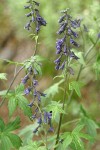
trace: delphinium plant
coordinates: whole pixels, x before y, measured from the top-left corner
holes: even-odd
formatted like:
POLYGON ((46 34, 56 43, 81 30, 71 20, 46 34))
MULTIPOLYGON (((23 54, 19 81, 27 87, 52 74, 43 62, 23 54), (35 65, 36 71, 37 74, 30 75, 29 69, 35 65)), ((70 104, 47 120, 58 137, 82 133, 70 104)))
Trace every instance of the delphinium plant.
MULTIPOLYGON (((99 33, 96 40, 90 48, 86 50, 84 45, 80 47, 80 42, 81 36, 84 42, 83 32, 86 32, 88 34, 89 31, 84 24, 82 29, 82 19, 74 19, 71 15, 70 9, 68 9, 61 11, 61 16, 59 20, 59 28, 57 32, 58 38, 56 42, 56 57, 58 57, 54 60, 55 68, 56 72, 59 72, 59 74, 53 78, 58 81, 44 91, 40 91, 38 87, 39 83, 38 79, 42 74, 42 63, 48 59, 38 55, 39 34, 42 29, 42 25, 46 27, 47 23, 45 19, 40 15, 39 7, 40 3, 32 0, 28 0, 26 5, 24 7, 27 12, 26 17, 28 18, 28 22, 23 29, 29 30, 30 34, 35 41, 34 51, 32 57, 28 59, 21 63, 8 61, 7 62, 22 66, 15 75, 7 91, 1 91, 0 95, 2 95, 2 100, 0 103, 0 107, 3 105, 6 99, 8 100, 9 117, 10 119, 18 106, 24 113, 32 121, 32 125, 29 127, 28 131, 24 129, 20 130, 20 135, 29 131, 29 133, 25 135, 28 143, 23 142, 20 137, 16 134, 12 132, 20 127, 20 118, 18 117, 13 121, 11 121, 6 125, 1 117, 0 120, 0 148, 3 150, 9 150, 13 148, 23 150, 85 150, 85 144, 87 139, 90 143, 94 143, 96 132, 98 126, 90 117, 87 112, 81 104, 80 107, 80 115, 72 120, 71 121, 67 120, 68 114, 70 114, 69 109, 71 103, 72 103, 74 91, 80 99, 81 97, 81 93, 80 89, 84 84, 79 81, 81 73, 86 66, 89 62, 88 57, 89 54, 96 45, 100 38, 99 33), (13 90, 11 90, 11 87, 14 82, 16 78, 22 70, 25 70, 25 76, 21 79, 21 83, 13 90), (86 64, 83 63, 79 64, 80 59, 86 63, 86 64), (35 135, 39 137, 33 140, 32 139, 35 135), (82 51, 81 55, 79 55, 78 51, 82 51), (71 127, 69 130, 67 127, 69 124, 71 127), (76 64, 77 65, 79 69, 75 69, 76 64), (56 100, 59 96, 61 98, 56 100)), ((0 74, 0 79, 6 80, 6 74, 0 74)))

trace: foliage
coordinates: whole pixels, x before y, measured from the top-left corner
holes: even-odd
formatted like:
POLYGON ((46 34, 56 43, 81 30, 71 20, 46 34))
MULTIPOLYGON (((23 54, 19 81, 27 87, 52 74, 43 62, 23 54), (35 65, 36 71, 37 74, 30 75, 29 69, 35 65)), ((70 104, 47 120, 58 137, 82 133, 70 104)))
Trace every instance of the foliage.
POLYGON ((21 147, 22 141, 20 138, 20 137, 13 133, 11 132, 19 128, 20 127, 19 123, 20 125, 20 118, 18 117, 12 122, 10 122, 6 125, 3 120, 4 119, 0 118, 0 139, 1 143, 0 141, 0 146, 2 150, 11 150, 9 149, 14 148, 19 149, 20 145, 21 147))

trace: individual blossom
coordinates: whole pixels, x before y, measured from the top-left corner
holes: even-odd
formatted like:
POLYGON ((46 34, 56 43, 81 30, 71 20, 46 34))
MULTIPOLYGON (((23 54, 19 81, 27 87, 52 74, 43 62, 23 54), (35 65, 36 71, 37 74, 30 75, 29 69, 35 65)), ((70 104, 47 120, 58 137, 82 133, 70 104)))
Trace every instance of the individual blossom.
POLYGON ((27 95, 29 94, 32 88, 30 87, 29 87, 24 90, 24 94, 27 95))
POLYGON ((28 74, 22 79, 22 83, 25 84, 26 84, 29 79, 29 75, 28 74))

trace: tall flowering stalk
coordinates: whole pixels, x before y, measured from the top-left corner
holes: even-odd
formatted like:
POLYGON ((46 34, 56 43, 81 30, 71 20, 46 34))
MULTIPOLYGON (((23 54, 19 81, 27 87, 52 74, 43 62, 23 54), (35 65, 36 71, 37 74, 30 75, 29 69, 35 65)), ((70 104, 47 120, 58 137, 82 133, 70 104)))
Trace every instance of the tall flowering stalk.
POLYGON ((58 22, 59 22, 60 27, 57 33, 57 34, 62 36, 62 38, 58 39, 56 43, 56 54, 60 56, 54 61, 56 65, 56 70, 63 69, 64 69, 65 65, 66 67, 67 59, 71 59, 69 60, 73 59, 77 60, 78 58, 71 49, 72 49, 73 46, 78 47, 79 47, 79 45, 74 39, 78 38, 78 34, 74 31, 75 29, 80 27, 80 20, 72 20, 72 18, 68 13, 68 11, 62 11, 62 15, 63 14, 60 18, 58 22))
MULTIPOLYGON (((25 76, 22 80, 22 82, 25 86, 26 85, 28 84, 27 88, 24 91, 24 93, 26 96, 30 94, 32 95, 32 101, 28 104, 27 108, 28 107, 34 108, 34 112, 32 116, 31 117, 32 120, 37 120, 38 125, 34 131, 32 132, 35 133, 36 133, 40 127, 44 124, 47 124, 51 127, 47 130, 49 131, 53 131, 52 125, 51 122, 52 115, 52 111, 49 112, 43 111, 40 109, 41 103, 41 97, 45 97, 47 95, 43 93, 39 91, 38 91, 37 87, 39 84, 37 78, 38 74, 39 76, 39 72, 38 68, 41 68, 41 63, 38 62, 35 58, 37 50, 38 41, 38 37, 37 35, 39 34, 41 27, 42 26, 46 26, 47 23, 46 22, 42 16, 40 15, 39 11, 39 7, 40 3, 37 2, 32 0, 30 0, 26 2, 29 5, 24 6, 24 8, 29 10, 29 11, 26 15, 29 19, 28 23, 26 24, 24 28, 28 30, 33 30, 34 25, 35 26, 36 38, 36 44, 33 57, 32 56, 33 60, 28 66, 26 72, 27 72, 25 76), (29 80, 30 82, 32 84, 29 84, 29 80)), ((27 62, 26 60, 26 64, 27 66, 27 62)))
MULTIPOLYGON (((62 108, 64 109, 65 107, 65 103, 67 88, 67 84, 66 86, 68 79, 68 74, 74 75, 73 67, 72 69, 70 66, 71 60, 74 59, 76 60, 79 59, 72 50, 73 46, 77 47, 78 49, 79 45, 76 41, 77 40, 74 40, 78 38, 78 34, 75 30, 80 27, 80 20, 76 19, 73 20, 72 16, 69 15, 69 10, 65 10, 61 12, 62 14, 62 15, 59 20, 59 25, 60 27, 57 33, 57 34, 61 36, 61 38, 57 40, 56 45, 56 53, 58 56, 58 58, 54 61, 56 65, 55 68, 57 70, 63 70, 64 76, 64 81, 65 79, 64 86, 64 91, 63 100, 63 104, 62 108)), ((62 115, 61 113, 60 118, 57 132, 56 143, 57 145, 59 141, 60 128, 61 128, 62 119, 62 115)), ((56 148, 54 149, 56 150, 56 148)))
POLYGON ((36 31, 38 34, 39 30, 40 32, 41 26, 46 26, 47 23, 46 22, 43 17, 40 16, 42 15, 40 15, 38 7, 39 7, 40 3, 37 2, 32 0, 29 0, 27 1, 28 5, 26 6, 24 6, 24 8, 29 10, 29 11, 26 15, 26 17, 30 18, 28 22, 25 26, 24 28, 28 30, 32 29, 32 24, 35 24, 36 31))

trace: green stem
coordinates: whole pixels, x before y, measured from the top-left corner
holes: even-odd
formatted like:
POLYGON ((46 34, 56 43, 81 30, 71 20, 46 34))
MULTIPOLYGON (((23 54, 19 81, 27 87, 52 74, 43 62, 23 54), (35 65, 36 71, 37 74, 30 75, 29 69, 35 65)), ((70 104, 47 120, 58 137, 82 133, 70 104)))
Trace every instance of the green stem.
MULTIPOLYGON (((75 90, 72 90, 68 98, 67 105, 68 106, 70 104, 74 91, 75 90)), ((76 79, 76 81, 78 81, 82 70, 83 69, 83 65, 81 65, 77 76, 76 79)))
MULTIPOLYGON (((97 38, 96 42, 88 49, 84 56, 84 59, 85 61, 88 55, 96 45, 99 39, 97 38)), ((80 68, 78 74, 76 78, 76 81, 78 81, 80 77, 81 73, 83 69, 83 65, 81 63, 80 68)), ((67 104, 68 106, 70 104, 74 91, 75 90, 72 90, 69 96, 67 104)))
MULTIPOLYGON (((61 112, 60 117, 60 118, 58 127, 56 141, 56 145, 57 145, 59 141, 59 137, 60 131, 62 120, 63 114, 61 112)), ((63 104, 62 108, 64 111, 65 106, 65 102, 67 89, 66 82, 67 78, 65 76, 65 82, 64 82, 65 84, 64 88, 65 86, 64 91, 63 104)), ((56 148, 54 149, 56 150, 56 148)))
POLYGON ((61 127, 62 128, 70 124, 80 121, 80 119, 75 119, 73 120, 72 120, 68 122, 63 124, 61 127))
POLYGON ((84 56, 84 59, 86 59, 88 55, 96 45, 99 39, 100 38, 97 38, 95 43, 89 48, 84 56))

